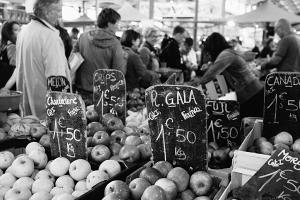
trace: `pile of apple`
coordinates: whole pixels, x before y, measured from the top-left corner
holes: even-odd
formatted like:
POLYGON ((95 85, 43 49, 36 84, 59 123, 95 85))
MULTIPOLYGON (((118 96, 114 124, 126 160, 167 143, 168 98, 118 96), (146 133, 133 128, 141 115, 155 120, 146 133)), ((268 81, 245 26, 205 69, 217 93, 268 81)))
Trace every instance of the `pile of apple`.
POLYGON ((4 112, 0 112, 0 141, 5 140, 10 138, 14 138, 20 136, 31 136, 35 138, 40 138, 47 133, 47 130, 45 126, 41 124, 39 119, 35 116, 32 115, 21 118, 19 115, 14 113, 8 114, 4 112))
POLYGON ((121 166, 116 160, 107 160, 101 163, 98 170, 92 171, 90 163, 82 159, 78 159, 70 163, 68 159, 61 157, 49 161, 44 148, 38 142, 32 142, 27 145, 25 150, 26 154, 21 154, 16 157, 9 151, 0 152, 0 199, 11 200, 52 200, 64 200, 75 199, 93 188, 92 187, 101 182, 105 181, 121 172, 121 166))
POLYGON ((125 200, 129 199, 136 200, 180 200, 209 200, 213 198, 215 190, 217 191, 219 186, 215 186, 213 179, 207 172, 201 171, 197 171, 190 176, 187 171, 180 167, 174 167, 168 162, 164 161, 156 162, 153 167, 146 168, 141 171, 138 178, 133 179, 128 186, 125 182, 117 180, 110 182, 106 187, 104 193, 105 197, 101 200, 125 200))
POLYGON ((127 92, 127 109, 131 111, 136 112, 142 110, 145 106, 145 89, 143 88, 134 88, 133 91, 131 91, 127 92))
POLYGON ((227 147, 219 147, 217 143, 214 142, 210 142, 208 145, 208 152, 207 150, 208 156, 208 164, 210 168, 215 169, 220 169, 227 168, 231 166, 232 160, 234 153, 234 149, 231 149, 227 147))
POLYGON ((149 131, 145 129, 139 129, 133 126, 129 126, 125 127, 120 119, 109 113, 103 115, 103 119, 101 124, 97 119, 97 112, 92 109, 87 112, 87 118, 91 121, 87 127, 87 140, 88 154, 90 159, 95 162, 100 163, 108 159, 117 160, 121 160, 125 161, 129 163, 135 163, 140 161, 149 159, 152 155, 150 140, 149 131), (89 117, 94 115, 94 118, 89 117))
POLYGON ((259 153, 267 155, 271 155, 279 148, 283 148, 289 150, 291 150, 295 152, 300 153, 300 139, 296 139, 295 141, 290 133, 283 131, 274 136, 269 141, 264 137, 257 138, 254 142, 252 146, 249 147, 247 151, 259 153))

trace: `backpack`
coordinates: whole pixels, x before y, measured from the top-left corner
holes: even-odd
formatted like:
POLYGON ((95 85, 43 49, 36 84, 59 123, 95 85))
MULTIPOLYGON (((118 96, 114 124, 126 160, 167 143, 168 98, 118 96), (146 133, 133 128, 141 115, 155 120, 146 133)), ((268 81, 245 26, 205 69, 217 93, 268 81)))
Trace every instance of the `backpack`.
POLYGON ((13 73, 15 68, 15 66, 11 66, 9 63, 9 60, 7 54, 7 47, 5 47, 5 48, 1 50, 0 55, 0 88, 3 88, 6 84, 8 80, 9 80, 13 73))

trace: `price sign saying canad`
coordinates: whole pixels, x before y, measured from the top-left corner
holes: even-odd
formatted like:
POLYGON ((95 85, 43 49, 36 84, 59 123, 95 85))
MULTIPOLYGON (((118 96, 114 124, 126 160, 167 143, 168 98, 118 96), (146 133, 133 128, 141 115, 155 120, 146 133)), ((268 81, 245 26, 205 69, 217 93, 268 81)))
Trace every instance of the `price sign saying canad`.
POLYGON ((71 92, 71 87, 70 83, 66 77, 60 76, 52 76, 48 78, 47 79, 47 90, 49 91, 66 92, 71 92))
POLYGON ((269 199, 293 200, 300 199, 300 175, 299 177, 300 169, 300 154, 284 149, 278 149, 266 162, 257 172, 243 187, 248 188, 250 187, 254 189, 248 191, 257 191, 259 196, 265 196, 274 197, 269 199))
POLYGON ((264 123, 263 136, 269 138, 274 136, 282 131, 286 131, 292 134, 294 138, 298 138, 300 130, 300 73, 277 72, 268 75, 265 82, 265 94, 264 117, 264 123))
POLYGON ((206 109, 208 114, 207 121, 207 133, 209 142, 215 142, 221 147, 238 147, 242 142, 243 136, 240 132, 241 121, 240 114, 240 109, 238 101, 220 100, 206 100, 206 109))
POLYGON ((207 170, 207 137, 205 132, 206 120, 206 111, 204 97, 202 93, 198 89, 189 86, 169 85, 157 85, 151 87, 146 90, 146 102, 148 113, 148 121, 151 132, 151 143, 154 161, 166 160, 177 166, 183 167, 189 171, 207 170))
POLYGON ((124 76, 122 72, 117 70, 109 69, 99 69, 94 74, 93 86, 94 84, 94 97, 93 97, 95 108, 99 115, 101 120, 104 114, 109 113, 113 114, 122 120, 125 125, 126 111, 126 84, 124 76))
POLYGON ((48 92, 46 96, 47 120, 47 124, 50 135, 51 155, 54 157, 62 156, 67 158, 71 161, 81 158, 84 159, 86 158, 86 125, 85 106, 83 101, 79 95, 67 93, 57 92, 48 92))

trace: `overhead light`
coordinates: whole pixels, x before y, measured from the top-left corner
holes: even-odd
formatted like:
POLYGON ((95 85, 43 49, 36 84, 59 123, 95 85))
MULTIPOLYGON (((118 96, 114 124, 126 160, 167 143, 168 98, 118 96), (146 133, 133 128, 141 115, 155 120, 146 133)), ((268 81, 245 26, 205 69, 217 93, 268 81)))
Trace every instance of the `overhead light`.
POLYGON ((233 21, 231 20, 227 22, 227 26, 232 27, 233 27, 237 24, 233 21))

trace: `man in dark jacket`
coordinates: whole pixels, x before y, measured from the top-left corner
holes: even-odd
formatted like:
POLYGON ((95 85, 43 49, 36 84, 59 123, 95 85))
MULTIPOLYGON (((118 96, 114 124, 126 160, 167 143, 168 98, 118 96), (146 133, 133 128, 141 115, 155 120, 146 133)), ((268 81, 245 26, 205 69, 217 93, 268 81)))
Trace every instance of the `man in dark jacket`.
POLYGON ((173 37, 169 39, 169 41, 165 48, 161 50, 163 51, 162 52, 160 56, 161 65, 162 67, 166 67, 178 69, 183 69, 183 65, 181 65, 181 63, 180 46, 183 42, 185 38, 185 30, 184 28, 180 26, 176 26, 173 31, 173 37))

